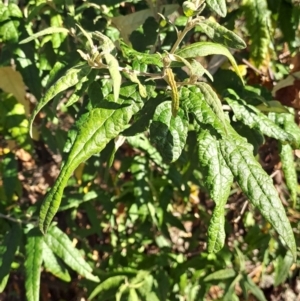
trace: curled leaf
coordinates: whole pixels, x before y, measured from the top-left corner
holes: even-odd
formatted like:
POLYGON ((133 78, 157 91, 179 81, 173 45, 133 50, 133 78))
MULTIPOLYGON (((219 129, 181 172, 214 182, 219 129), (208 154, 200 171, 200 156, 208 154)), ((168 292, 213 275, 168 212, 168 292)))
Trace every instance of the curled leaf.
POLYGON ((211 42, 197 42, 182 48, 176 51, 176 54, 184 58, 194 58, 198 57, 211 55, 216 54, 223 55, 227 57, 231 63, 235 71, 239 76, 243 83, 243 81, 242 76, 233 56, 232 55, 228 49, 224 46, 223 45, 211 42))

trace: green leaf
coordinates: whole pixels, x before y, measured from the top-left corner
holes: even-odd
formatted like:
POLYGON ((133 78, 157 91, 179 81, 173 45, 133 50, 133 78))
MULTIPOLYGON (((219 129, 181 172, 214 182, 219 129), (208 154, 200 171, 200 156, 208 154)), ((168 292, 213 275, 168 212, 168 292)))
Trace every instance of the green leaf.
POLYGON ((163 161, 162 157, 158 151, 154 146, 152 146, 149 140, 145 135, 146 134, 140 134, 130 137, 126 137, 128 142, 132 147, 140 149, 148 154, 151 160, 160 167, 161 167, 166 170, 168 166, 164 164, 163 161))
POLYGON ((87 77, 84 77, 76 84, 74 90, 72 94, 65 104, 64 106, 67 107, 71 106, 79 100, 80 98, 88 88, 90 84, 90 82, 87 77))
POLYGON ((152 120, 157 106, 161 103, 165 101, 165 97, 161 95, 159 97, 153 98, 147 101, 141 110, 137 115, 132 125, 126 130, 122 133, 126 136, 134 136, 139 133, 144 133, 142 132, 148 131, 148 129, 152 120))
POLYGON ((51 226, 47 234, 44 237, 46 245, 71 268, 79 274, 88 279, 92 281, 98 282, 100 279, 92 274, 92 269, 88 263, 84 260, 80 252, 73 246, 72 242, 67 235, 55 226, 51 226))
POLYGON ((108 194, 101 190, 97 190, 97 192, 95 191, 90 191, 86 193, 73 194, 67 195, 62 199, 62 203, 59 209, 59 211, 63 211, 74 208, 77 208, 86 202, 88 202, 97 198, 101 198, 103 201, 108 202, 110 198, 108 194))
POLYGON ((243 275, 243 279, 245 287, 260 301, 267 301, 263 292, 253 281, 248 275, 243 275))
POLYGON ((213 211, 210 221, 208 229, 208 246, 207 248, 209 253, 216 253, 218 252, 224 247, 226 235, 225 230, 225 209, 224 205, 223 205, 217 204, 219 205, 216 205, 213 211))
POLYGON ((236 276, 236 272, 232 269, 223 269, 214 272, 210 274, 203 279, 205 282, 214 281, 219 281, 235 277, 236 276))
POLYGON ((105 35, 98 31, 96 31, 92 33, 93 38, 97 39, 101 43, 100 48, 103 52, 104 53, 104 57, 107 53, 110 53, 114 48, 115 50, 115 46, 111 39, 105 35))
POLYGON ((222 136, 226 136, 227 134, 224 127, 217 115, 213 111, 206 101, 203 95, 198 87, 192 87, 188 88, 184 87, 181 90, 181 95, 180 100, 182 105, 188 113, 193 114, 198 124, 203 125, 203 124, 210 125, 222 136))
POLYGON ((293 257, 289 251, 288 251, 283 259, 281 256, 277 257, 275 269, 275 281, 274 285, 275 287, 285 282, 289 274, 290 269, 293 263, 293 257))
POLYGON ((170 162, 176 161, 179 157, 182 151, 185 144, 187 138, 188 128, 189 123, 184 111, 180 109, 176 117, 172 117, 171 104, 168 100, 157 106, 153 120, 150 127, 150 137, 151 143, 155 144, 159 152, 165 161, 170 162))
POLYGON ((9 277, 9 274, 6 274, 3 278, 0 283, 0 293, 2 293, 6 287, 9 277))
POLYGON ((243 0, 243 9, 245 16, 246 24, 249 34, 251 38, 250 50, 250 54, 251 58, 257 67, 267 63, 270 59, 269 48, 271 41, 270 34, 269 32, 271 27, 270 12, 268 8, 267 0, 243 0))
POLYGON ((63 33, 68 34, 69 32, 69 30, 63 27, 59 27, 51 26, 53 27, 48 27, 45 29, 37 33, 33 34, 29 37, 19 42, 19 44, 24 44, 29 42, 42 36, 46 35, 50 35, 58 33, 63 33))
POLYGON ((215 42, 226 46, 229 47, 237 49, 243 49, 246 47, 246 43, 237 35, 233 32, 229 30, 225 27, 220 25, 216 22, 208 20, 205 20, 197 25, 197 30, 198 30, 204 33, 211 39, 215 42))
POLYGON ((291 199, 293 202, 294 207, 295 207, 297 198, 297 190, 298 184, 297 173, 295 168, 294 159, 294 155, 292 147, 288 144, 281 144, 280 147, 280 156, 282 165, 282 169, 284 174, 286 184, 291 194, 291 199))
POLYGON ((119 65, 118 61, 114 56, 109 53, 108 53, 106 54, 105 55, 105 59, 109 67, 109 72, 111 76, 113 82, 114 98, 117 103, 117 101, 119 96, 120 88, 122 80, 122 77, 119 70, 119 65))
POLYGON ((14 257, 19 247, 21 237, 22 233, 20 226, 20 225, 15 223, 9 231, 4 237, 4 238, 0 247, 0 293, 2 293, 5 288, 9 275, 9 274, 14 257))
POLYGON ((226 0, 206 0, 207 5, 214 11, 222 17, 225 17, 227 13, 226 2, 226 0))
POLYGON ((136 291, 134 288, 130 288, 129 291, 129 296, 128 301, 138 301, 140 300, 136 291))
POLYGON ((17 70, 19 70, 22 75, 23 79, 25 83, 28 87, 30 91, 37 99, 41 99, 41 81, 39 72, 40 72, 36 65, 35 50, 32 45, 28 44, 16 49, 14 53, 16 57, 16 62, 17 70))
MULTIPOLYGON (((54 51, 58 51, 66 37, 69 32, 69 30, 65 29, 65 31, 60 33, 52 33, 52 37, 51 38, 52 44, 54 51)), ((63 24, 63 20, 61 15, 51 10, 50 23, 51 28, 58 28, 63 24)))
POLYGON ((185 16, 187 17, 191 17, 195 15, 196 15, 197 11, 197 5, 196 7, 195 3, 187 1, 184 1, 182 5, 182 8, 185 16))
POLYGON ((270 223, 278 233, 280 238, 290 250, 293 255, 294 259, 296 259, 296 246, 292 228, 286 215, 285 210, 270 177, 265 172, 260 165, 252 155, 252 150, 249 144, 237 138, 236 140, 234 135, 231 140, 227 139, 220 140, 220 148, 223 156, 227 164, 241 188, 253 206, 257 207, 261 213, 270 223))
POLYGON ((111 289, 118 288, 122 282, 126 279, 126 276, 122 275, 117 275, 108 278, 101 282, 92 292, 88 298, 90 300, 91 300, 95 297, 103 292, 107 291, 111 289))
POLYGON ((47 271, 48 271, 58 278, 64 281, 69 282, 71 281, 71 277, 68 271, 63 264, 60 259, 55 256, 55 255, 45 242, 43 242, 43 257, 44 265, 47 271))
POLYGON ((210 72, 205 68, 201 65, 201 63, 194 59, 192 59, 190 63, 191 67, 191 71, 190 69, 192 75, 196 75, 199 79, 200 78, 204 75, 203 74, 207 75, 208 78, 212 81, 213 81, 213 78, 210 72))
POLYGON ((1 163, 2 171, 2 176, 3 186, 6 196, 10 202, 13 196, 16 191, 18 183, 19 183, 18 176, 18 164, 14 154, 10 152, 10 153, 4 155, 4 156, 1 163))
POLYGON ((51 86, 42 99, 35 108, 30 119, 30 125, 29 123, 30 130, 30 134, 32 137, 32 125, 35 118, 39 111, 52 99, 58 94, 75 85, 83 78, 87 76, 91 70, 91 68, 85 64, 81 64, 76 66, 75 67, 68 70, 65 75, 60 78, 55 84, 51 86))
POLYGON ((193 58, 211 55, 216 54, 223 55, 227 57, 231 63, 235 71, 239 76, 242 82, 243 82, 242 76, 236 63, 234 58, 228 49, 224 46, 223 45, 211 42, 197 42, 180 49, 176 51, 176 54, 184 58, 193 58))
POLYGON ((223 296, 223 300, 226 301, 233 301, 238 300, 235 293, 236 284, 241 280, 242 276, 241 274, 238 274, 232 282, 229 287, 225 289, 225 295, 223 296))
POLYGON ((292 46, 295 41, 295 35, 297 31, 298 21, 299 23, 299 16, 297 19, 295 13, 297 9, 291 2, 284 1, 280 1, 278 15, 278 24, 286 42, 288 42, 290 46, 291 44, 292 46))
POLYGON ((142 97, 145 98, 147 97, 147 92, 144 86, 143 86, 135 73, 127 72, 124 71, 123 73, 125 76, 126 77, 133 83, 134 83, 138 84, 139 92, 142 97))
POLYGON ((26 21, 29 23, 38 15, 43 7, 47 5, 47 2, 45 1, 43 2, 39 2, 34 5, 35 6, 30 6, 30 9, 28 11, 29 13, 26 21))
POLYGON ((239 135, 247 139, 248 143, 250 143, 253 147, 253 154, 256 155, 257 155, 259 149, 262 144, 264 144, 265 140, 263 135, 260 131, 253 129, 249 128, 247 125, 240 121, 235 121, 237 122, 232 121, 231 124, 231 125, 239 135))
POLYGON ((273 100, 269 101, 265 102, 267 103, 263 103, 255 107, 258 109, 262 112, 267 112, 284 113, 289 113, 288 109, 282 105, 279 101, 273 100))
POLYGON ((294 140, 292 146, 292 147, 297 149, 300 148, 300 129, 298 125, 296 124, 295 120, 295 116, 294 112, 292 113, 280 113, 282 114, 276 113, 269 113, 269 118, 278 125, 279 125, 287 132, 291 135, 293 136, 294 140))
POLYGON ((27 237, 27 242, 25 246, 25 264, 24 262, 25 270, 25 283, 26 295, 27 301, 39 301, 40 289, 40 281, 41 267, 43 259, 42 257, 43 249, 42 251, 43 242, 43 238, 41 234, 36 227, 28 232, 27 237))
POLYGON ((223 124, 225 130, 226 132, 226 128, 225 115, 223 111, 222 104, 219 98, 215 92, 213 90, 210 85, 207 84, 203 82, 199 82, 201 83, 197 83, 197 85, 200 89, 203 95, 205 100, 211 108, 213 111, 223 124))
POLYGON ((95 78, 98 72, 98 70, 94 69, 87 75, 89 76, 84 76, 75 86, 74 91, 64 106, 67 107, 71 106, 72 105, 79 100, 88 89, 88 88, 91 84, 91 83, 95 81, 95 78))
POLYGON ((0 41, 5 43, 6 42, 10 42, 15 43, 18 41, 20 32, 19 27, 21 21, 23 17, 22 13, 20 9, 17 4, 13 3, 6 4, 0 3, 0 41))
POLYGON ((230 193, 231 185, 233 182, 233 177, 231 172, 222 156, 219 147, 219 141, 207 130, 202 130, 198 138, 198 151, 201 168, 205 178, 205 185, 207 188, 211 197, 215 201, 216 206, 213 212, 208 230, 208 252, 210 253, 219 251, 224 246, 225 238, 225 232, 224 228, 225 220, 224 216, 225 214, 225 205, 230 193))
POLYGON ((119 40, 119 44, 121 48, 122 52, 126 59, 127 58, 133 60, 137 60, 141 63, 148 65, 150 64, 155 65, 159 67, 163 67, 163 65, 161 57, 157 54, 150 54, 139 52, 130 47, 125 43, 121 40, 119 40))
POLYGON ((279 140, 284 142, 288 141, 290 142, 294 140, 292 136, 273 122, 265 115, 256 108, 248 104, 242 99, 233 99, 230 97, 226 97, 225 99, 232 109, 237 120, 241 120, 245 124, 251 128, 257 129, 262 133, 268 136, 279 140))
POLYGON ((48 193, 41 206, 40 213, 40 218, 39 225, 42 232, 45 232, 50 224, 60 205, 63 192, 68 180, 72 173, 78 165, 86 160, 94 154, 101 152, 111 139, 112 139, 129 126, 129 122, 132 117, 138 110, 142 103, 138 92, 136 92, 136 85, 130 85, 121 89, 121 95, 124 95, 118 99, 118 104, 113 101, 107 101, 112 98, 107 96, 107 100, 102 99, 99 103, 100 108, 95 108, 81 116, 75 125, 74 130, 69 132, 70 138, 65 147, 65 153, 69 154, 62 167, 59 175, 54 185, 48 193))
POLYGON ((122 296, 128 289, 128 283, 124 283, 120 286, 119 287, 119 288, 116 294, 115 295, 115 300, 117 301, 121 301, 122 296))

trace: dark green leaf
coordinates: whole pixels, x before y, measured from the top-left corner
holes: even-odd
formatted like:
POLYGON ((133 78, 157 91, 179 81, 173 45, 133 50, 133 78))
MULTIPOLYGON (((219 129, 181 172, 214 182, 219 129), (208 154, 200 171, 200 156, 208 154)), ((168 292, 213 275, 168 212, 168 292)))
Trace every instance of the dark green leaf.
POLYGON ((152 143, 156 145, 157 149, 165 161, 170 162, 176 161, 179 157, 182 151, 185 144, 187 138, 188 126, 188 120, 183 110, 179 109, 177 116, 174 118, 172 115, 171 106, 171 102, 165 102, 157 106, 150 128, 150 139, 152 143))
POLYGON ((212 273, 206 276, 204 279, 205 282, 214 281, 219 281, 235 277, 236 276, 236 272, 232 269, 223 269, 212 273))
POLYGON ((49 88, 45 95, 35 108, 32 114, 29 127, 30 127, 30 134, 32 130, 32 125, 35 118, 39 111, 51 100, 58 94, 75 85, 83 78, 88 75, 91 70, 91 69, 88 65, 82 64, 68 70, 65 75, 60 78, 54 85, 49 88))
POLYGON ((268 9, 266 0, 243 0, 243 8, 245 16, 246 22, 246 26, 250 35, 251 39, 250 50, 250 55, 256 66, 260 66, 263 64, 267 64, 270 58, 269 51, 271 40, 269 27, 271 26, 270 13, 268 9))
POLYGON ((246 289, 247 289, 260 301, 267 301, 263 292, 253 281, 248 275, 244 275, 243 279, 246 289))
POLYGON ((165 169, 167 169, 167 165, 164 164, 163 161, 162 157, 156 148, 152 146, 149 140, 145 135, 146 134, 139 134, 141 135, 136 135, 131 137, 127 137, 128 142, 132 147, 140 149, 146 152, 154 163, 161 167, 165 169))
POLYGON ((296 170, 294 160, 294 154, 292 148, 289 144, 281 144, 280 149, 280 156, 282 165, 282 169, 284 174, 286 184, 291 194, 291 199, 293 202, 295 208, 297 198, 297 194, 298 182, 296 170))
POLYGON ((14 154, 10 152, 10 153, 6 154, 3 159, 2 162, 2 167, 3 171, 2 175, 3 185, 6 196, 8 200, 12 199, 13 195, 16 191, 17 185, 19 183, 18 178, 18 167, 16 159, 14 154))
POLYGON ((69 282, 71 281, 71 277, 68 271, 61 260, 55 256, 55 255, 49 247, 44 241, 43 243, 43 257, 44 265, 47 271, 51 273, 58 278, 64 281, 69 282))
POLYGON ((241 188, 248 198, 252 205, 258 208, 264 217, 268 220, 278 233, 281 239, 291 251, 295 260, 296 257, 296 246, 292 228, 286 215, 285 210, 270 177, 265 172, 260 165, 252 155, 250 145, 244 141, 236 139, 232 140, 224 139, 220 143, 220 148, 223 156, 227 164, 241 188))
POLYGON ((56 226, 52 226, 45 237, 45 242, 50 249, 59 257, 71 268, 79 274, 92 281, 98 282, 100 279, 92 274, 92 269, 88 263, 84 260, 80 252, 73 246, 72 242, 67 235, 58 228, 56 226))
POLYGON ((147 64, 145 65, 151 64, 155 65, 159 67, 163 67, 163 65, 161 57, 157 54, 152 54, 142 53, 137 51, 130 47, 122 41, 120 39, 119 43, 124 56, 127 58, 131 59, 135 59, 142 63, 147 64))
POLYGON ((292 135, 294 139, 293 140, 292 147, 295 148, 300 148, 300 129, 298 125, 296 124, 295 120, 295 116, 294 112, 292 113, 269 113, 269 118, 278 125, 279 125, 287 132, 291 135, 292 135))
POLYGON ((274 286, 277 286, 285 282, 289 274, 291 266, 292 266, 293 262, 293 257, 289 251, 288 251, 283 259, 281 256, 277 257, 275 269, 275 281, 274 286))
POLYGON ((19 27, 22 17, 22 13, 18 6, 14 3, 9 3, 8 5, 1 3, 0 4, 0 41, 7 42, 12 42, 16 43, 18 41, 19 37, 19 27))
MULTIPOLYGON (((63 27, 49 27, 39 32, 34 34, 27 38, 19 42, 20 44, 24 44, 29 42, 33 40, 38 38, 39 37, 46 35, 50 35, 58 33, 69 33, 69 30, 63 27)), ((58 47, 53 47, 56 48, 58 47)))
POLYGON ((296 9, 297 8, 293 7, 292 3, 288 3, 288 1, 280 1, 279 9, 278 22, 280 28, 283 34, 285 39, 289 44, 290 45, 294 42, 297 29, 297 22, 299 22, 300 21, 294 19, 293 13, 296 9))
POLYGON ((126 276, 122 275, 118 275, 110 277, 103 281, 93 290, 88 299, 91 300, 103 292, 111 289, 118 288, 122 282, 124 282, 126 278, 126 276))
POLYGON ((265 139, 262 133, 259 131, 252 128, 252 129, 247 126, 247 125, 240 121, 235 121, 237 122, 232 121, 231 124, 232 126, 236 131, 239 135, 247 139, 248 143, 250 143, 253 147, 253 154, 256 155, 257 155, 259 148, 262 144, 264 144, 265 139))
POLYGON ((73 131, 69 131, 70 138, 65 147, 65 152, 69 155, 63 166, 56 182, 47 195, 41 207, 39 225, 41 230, 45 232, 50 224, 60 205, 63 192, 68 180, 72 173, 78 165, 86 160, 94 154, 100 152, 110 140, 114 138, 127 127, 132 115, 139 110, 139 106, 135 101, 140 101, 140 97, 136 90, 136 85, 130 85, 121 89, 121 94, 124 96, 119 98, 119 104, 112 101, 102 100, 100 108, 96 108, 83 115, 77 122, 73 131))
POLYGON ((216 22, 208 20, 206 20, 203 22, 198 24, 198 25, 197 29, 206 34, 211 39, 215 42, 218 43, 225 45, 232 48, 239 49, 244 49, 246 46, 245 42, 237 35, 223 26, 220 25, 216 22))
POLYGON ((9 274, 13 260, 18 248, 19 248, 20 240, 22 232, 19 224, 14 224, 7 234, 5 236, 0 247, 0 294, 5 288, 5 286, 9 276, 9 274))
POLYGON ((204 98, 213 111, 223 124, 225 130, 226 132, 226 129, 225 116, 223 111, 222 104, 219 98, 212 88, 207 84, 203 82, 197 84, 197 88, 198 86, 204 97, 204 98))
POLYGON ((208 131, 201 131, 198 140, 199 158, 200 164, 204 174, 206 187, 207 187, 211 197, 216 204, 216 206, 213 212, 208 230, 208 253, 217 252, 224 246, 225 238, 225 232, 224 227, 225 221, 224 217, 225 213, 224 209, 230 192, 231 185, 233 181, 233 176, 222 156, 219 147, 219 141, 208 131))
POLYGON ((231 63, 236 73, 238 74, 242 81, 243 81, 242 76, 236 63, 234 58, 228 49, 224 46, 223 45, 211 42, 197 42, 180 49, 176 51, 176 54, 184 58, 193 58, 211 55, 216 54, 223 55, 227 57, 231 63))
POLYGON ((188 113, 195 115, 196 121, 200 124, 206 124, 210 125, 221 135, 227 136, 225 131, 224 126, 218 117, 213 111, 210 107, 205 100, 204 96, 201 92, 199 88, 195 87, 187 88, 183 87, 181 90, 181 95, 180 100, 183 106, 188 113))
POLYGON ((229 97, 224 98, 233 110, 236 118, 251 128, 257 129, 264 134, 284 142, 288 141, 290 142, 294 140, 292 136, 274 123, 265 115, 253 106, 246 104, 244 100, 238 99, 233 99, 229 97))
POLYGON ((207 5, 214 11, 222 17, 225 17, 227 13, 226 2, 225 0, 206 0, 207 5))
POLYGON ((40 281, 41 267, 43 259, 42 257, 43 249, 42 250, 43 242, 43 238, 41 234, 36 227, 27 233, 27 242, 25 248, 26 253, 25 258, 25 283, 26 295, 27 301, 39 301, 40 291, 40 281))

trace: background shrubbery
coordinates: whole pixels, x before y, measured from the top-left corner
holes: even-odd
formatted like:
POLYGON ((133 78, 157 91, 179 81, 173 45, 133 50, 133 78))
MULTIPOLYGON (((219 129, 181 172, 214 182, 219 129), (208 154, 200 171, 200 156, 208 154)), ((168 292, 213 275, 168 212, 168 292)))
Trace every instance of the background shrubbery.
POLYGON ((300 89, 300 13, 299 0, 275 0, 137 1, 43 1, 0 1, 0 287, 0 300, 145 300, 149 301, 178 300, 296 300, 300 295, 299 262, 298 256, 300 208, 298 194, 300 131, 299 127, 300 89))

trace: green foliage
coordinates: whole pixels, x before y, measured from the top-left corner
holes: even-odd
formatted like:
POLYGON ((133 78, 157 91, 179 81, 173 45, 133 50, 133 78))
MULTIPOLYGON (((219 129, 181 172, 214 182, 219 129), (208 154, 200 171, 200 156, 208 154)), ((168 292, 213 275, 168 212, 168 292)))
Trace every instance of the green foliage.
POLYGON ((246 24, 249 34, 251 37, 250 53, 253 61, 256 66, 267 65, 270 59, 270 48, 271 38, 270 27, 271 29, 270 13, 268 9, 267 2, 266 0, 243 0, 243 7, 246 20, 246 24))
POLYGON ((280 160, 285 181, 295 211, 300 209, 297 203, 298 178, 294 152, 300 145, 300 131, 295 118, 296 110, 280 104, 266 88, 254 86, 234 57, 249 57, 256 67, 268 66, 276 47, 271 45, 272 30, 279 28, 291 48, 298 46, 297 34, 292 32, 280 17, 286 11, 291 17, 289 24, 296 30, 299 10, 285 1, 245 0, 239 8, 234 0, 228 8, 225 0, 185 1, 180 9, 179 4, 162 4, 158 1, 134 1, 122 6, 120 1, 80 2, 70 1, 0 3, 0 76, 6 80, 0 83, 0 184, 0 292, 9 291, 10 281, 24 278, 25 292, 21 300, 36 301, 42 299, 41 283, 46 286, 49 279, 55 283, 63 282, 62 291, 74 287, 90 300, 152 300, 208 300, 211 287, 217 285, 223 294, 213 299, 228 300, 250 299, 249 293, 259 300, 266 300, 264 292, 249 274, 249 269, 261 264, 263 272, 268 273, 267 265, 275 265, 274 284, 281 285, 289 276, 291 266, 297 262, 297 250, 294 220, 289 218, 270 176, 280 160), (215 72, 210 64, 221 59, 229 60, 231 71, 225 64, 215 72), (272 154, 278 161, 269 168, 267 158, 273 145, 272 154), (226 24, 236 22, 243 27, 228 30, 226 24), (239 36, 245 32, 244 21, 250 38, 239 36), (235 227, 240 227, 242 235, 235 234, 235 227))
POLYGON ((25 282, 26 296, 27 300, 31 301, 35 301, 39 300, 40 290, 40 278, 41 270, 40 268, 43 260, 42 255, 43 253, 42 248, 43 242, 43 238, 40 232, 36 228, 32 228, 26 236, 27 240, 25 248, 26 248, 25 257, 26 255, 25 263, 24 263, 26 274, 25 273, 26 278, 25 282))

